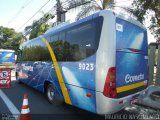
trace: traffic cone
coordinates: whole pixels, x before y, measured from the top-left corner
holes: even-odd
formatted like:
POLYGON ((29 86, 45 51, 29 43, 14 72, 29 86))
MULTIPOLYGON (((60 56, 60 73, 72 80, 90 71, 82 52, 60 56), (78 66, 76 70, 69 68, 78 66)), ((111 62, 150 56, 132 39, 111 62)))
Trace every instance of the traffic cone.
POLYGON ((22 107, 20 116, 20 120, 30 120, 31 119, 29 107, 28 98, 27 94, 24 94, 24 97, 22 107))

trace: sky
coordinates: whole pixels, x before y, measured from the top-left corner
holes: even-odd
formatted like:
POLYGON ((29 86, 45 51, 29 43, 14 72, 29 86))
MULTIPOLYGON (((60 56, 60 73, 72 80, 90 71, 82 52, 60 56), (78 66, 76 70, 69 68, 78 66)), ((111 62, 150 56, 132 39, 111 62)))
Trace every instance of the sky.
MULTIPOLYGON (((0 0, 0 16, 1 14, 0 21, 0 26, 9 27, 9 28, 13 28, 18 32, 23 32, 24 28, 29 25, 31 25, 34 20, 38 20, 39 18, 43 16, 43 14, 49 11, 55 12, 53 9, 54 4, 55 6, 56 0, 0 0), (40 10, 38 9, 43 8, 40 10)), ((125 6, 131 6, 132 0, 115 0, 116 4, 116 6, 122 7, 125 6)), ((66 20, 74 21, 77 13, 78 12, 78 8, 77 10, 72 10, 67 12, 66 16, 66 20)), ((155 38, 152 36, 148 29, 148 39, 149 43, 151 42, 155 42, 155 38)), ((148 26, 149 21, 147 21, 145 26, 148 26)), ((63 0, 66 1, 68 0, 63 0)), ((95 0, 97 1, 99 0, 95 0)), ((117 8, 118 10, 118 7, 117 8)))
POLYGON ((30 24, 35 20, 39 18, 43 15, 43 12, 47 12, 55 5, 55 1, 53 0, 0 0, 0 14, 1 16, 0 21, 0 25, 3 26, 13 28, 17 31, 19 31, 19 32, 23 30, 25 26, 26 26, 30 24), (43 9, 38 12, 35 17, 28 22, 24 27, 21 28, 21 26, 39 10, 44 4, 46 4, 43 9), (47 3, 48 1, 48 4, 45 3, 47 3))

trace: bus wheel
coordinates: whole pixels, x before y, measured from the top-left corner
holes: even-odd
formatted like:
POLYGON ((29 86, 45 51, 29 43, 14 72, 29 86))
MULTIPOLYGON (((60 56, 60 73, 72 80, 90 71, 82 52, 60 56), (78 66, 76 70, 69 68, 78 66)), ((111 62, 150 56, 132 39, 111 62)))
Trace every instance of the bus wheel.
POLYGON ((54 90, 51 84, 50 84, 47 86, 46 95, 47 98, 50 103, 54 104, 55 96, 54 90))
POLYGON ((56 97, 54 90, 54 87, 53 89, 52 84, 49 84, 47 87, 46 92, 46 96, 48 100, 51 104, 57 105, 61 105, 63 102, 57 98, 56 97))

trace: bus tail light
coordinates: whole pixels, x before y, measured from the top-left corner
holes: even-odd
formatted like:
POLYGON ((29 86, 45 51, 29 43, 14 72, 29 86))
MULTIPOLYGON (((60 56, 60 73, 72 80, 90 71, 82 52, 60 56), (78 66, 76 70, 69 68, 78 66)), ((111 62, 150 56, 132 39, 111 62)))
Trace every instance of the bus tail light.
POLYGON ((117 97, 116 84, 116 67, 113 67, 109 68, 106 79, 103 92, 104 96, 112 98, 116 98, 117 97))

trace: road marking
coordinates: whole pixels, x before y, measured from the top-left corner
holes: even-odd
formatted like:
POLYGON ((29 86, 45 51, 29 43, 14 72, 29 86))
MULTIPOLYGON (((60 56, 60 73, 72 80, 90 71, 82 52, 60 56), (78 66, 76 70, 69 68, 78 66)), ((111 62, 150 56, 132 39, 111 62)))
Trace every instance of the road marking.
POLYGON ((17 115, 18 114, 19 116, 20 113, 16 107, 15 106, 5 94, 1 89, 0 91, 0 96, 10 111, 13 115, 17 115))

